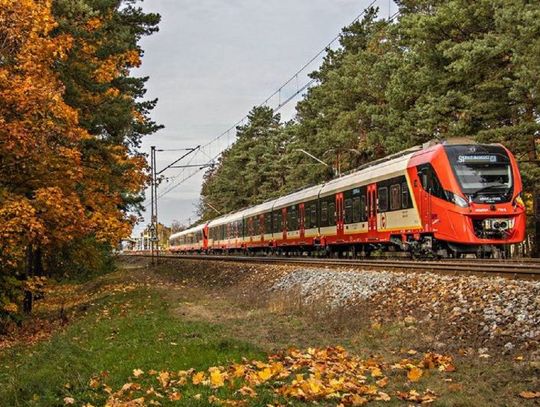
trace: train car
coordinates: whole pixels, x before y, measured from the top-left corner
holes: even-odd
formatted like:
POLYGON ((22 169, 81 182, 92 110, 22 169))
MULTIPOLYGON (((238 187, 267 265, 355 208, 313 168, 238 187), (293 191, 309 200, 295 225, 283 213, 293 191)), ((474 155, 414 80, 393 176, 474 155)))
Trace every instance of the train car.
POLYGON ((274 242, 276 247, 284 248, 303 249, 310 249, 318 245, 320 241, 320 233, 317 215, 317 210, 319 195, 322 185, 317 185, 296 192, 280 198, 275 201, 272 210, 272 229, 274 242))
POLYGON ((171 235, 169 239, 169 250, 174 253, 202 252, 206 252, 208 248, 208 232, 206 223, 171 235))
POLYGON ((252 251, 309 252, 342 253, 368 255, 375 250, 408 252, 416 256, 459 257, 464 254, 474 253, 481 257, 493 256, 505 245, 522 242, 525 237, 525 208, 521 198, 522 184, 516 160, 506 148, 501 145, 439 143, 414 148, 368 164, 349 174, 239 212, 221 217, 209 223, 209 239, 205 246, 214 251, 252 251))
POLYGON ((244 248, 244 222, 243 211, 233 213, 223 216, 213 220, 207 224, 208 232, 208 238, 207 247, 209 251, 217 252, 222 251, 235 251, 244 248))
POLYGON ((271 200, 248 209, 243 213, 244 235, 244 247, 248 250, 261 249, 268 249, 274 247, 274 243, 272 212, 276 200, 271 200))

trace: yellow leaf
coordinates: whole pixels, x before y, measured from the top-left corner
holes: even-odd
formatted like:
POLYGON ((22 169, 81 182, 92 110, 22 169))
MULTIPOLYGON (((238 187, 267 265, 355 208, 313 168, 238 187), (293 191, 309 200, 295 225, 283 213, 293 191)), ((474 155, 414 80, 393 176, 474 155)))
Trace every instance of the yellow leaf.
POLYGON ((215 388, 222 387, 224 384, 224 375, 216 368, 211 368, 210 377, 211 386, 215 388))
POLYGON ((168 372, 164 371, 165 372, 160 372, 158 376, 158 380, 163 388, 164 388, 168 387, 170 380, 170 375, 168 372))
POLYGON ((198 372, 200 373, 196 373, 192 378, 192 381, 194 385, 198 385, 202 383, 205 379, 205 375, 204 372, 198 372))
POLYGON ((416 367, 414 367, 410 369, 407 375, 407 377, 410 381, 415 382, 417 382, 423 374, 423 371, 420 369, 416 367))
POLYGON ((371 371, 371 373, 372 377, 376 378, 377 377, 382 377, 383 375, 381 369, 377 367, 374 367, 371 371))
POLYGON ((233 366, 234 370, 233 373, 233 377, 238 378, 243 377, 245 373, 245 369, 244 366, 240 365, 235 365, 233 366))
POLYGON ((260 380, 264 382, 268 380, 272 377, 272 372, 270 368, 266 368, 258 372, 258 376, 260 380))

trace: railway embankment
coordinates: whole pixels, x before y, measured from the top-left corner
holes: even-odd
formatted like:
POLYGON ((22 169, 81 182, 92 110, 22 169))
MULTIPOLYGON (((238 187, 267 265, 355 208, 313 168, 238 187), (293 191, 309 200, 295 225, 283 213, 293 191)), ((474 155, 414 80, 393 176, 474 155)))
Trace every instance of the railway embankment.
MULTIPOLYGON (((350 332, 367 327, 391 327, 400 330, 405 342, 428 349, 432 348, 481 354, 492 352, 511 354, 522 352, 537 352, 540 341, 540 281, 519 279, 510 277, 469 275, 458 274, 454 275, 429 272, 370 270, 357 267, 335 267, 329 268, 290 264, 261 264, 212 261, 194 261, 163 259, 159 270, 170 275, 183 276, 193 287, 201 287, 217 296, 250 308, 300 315, 308 320, 318 321, 336 332, 350 332)), ((148 263, 149 259, 132 259, 131 261, 148 263)))

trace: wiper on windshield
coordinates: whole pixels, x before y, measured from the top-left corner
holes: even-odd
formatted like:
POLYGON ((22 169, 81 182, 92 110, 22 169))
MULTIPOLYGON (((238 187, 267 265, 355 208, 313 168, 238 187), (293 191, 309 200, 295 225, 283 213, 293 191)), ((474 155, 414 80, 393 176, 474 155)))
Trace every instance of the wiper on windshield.
POLYGON ((501 188, 501 187, 506 189, 509 187, 505 184, 499 183, 500 184, 491 185, 481 188, 478 190, 470 194, 472 197, 476 197, 477 196, 481 193, 485 192, 489 192, 490 189, 495 188, 501 188))

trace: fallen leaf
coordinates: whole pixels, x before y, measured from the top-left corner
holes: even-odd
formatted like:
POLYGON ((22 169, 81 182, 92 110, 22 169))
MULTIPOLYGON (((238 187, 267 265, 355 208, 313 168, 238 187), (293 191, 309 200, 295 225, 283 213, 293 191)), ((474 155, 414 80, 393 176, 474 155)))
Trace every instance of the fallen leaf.
POLYGON ((423 374, 423 371, 420 369, 416 367, 412 367, 407 374, 407 378, 412 382, 417 382, 423 374))
POLYGON ((179 401, 181 398, 181 394, 177 392, 174 392, 170 394, 168 398, 169 398, 170 401, 179 401))
POLYGON ((194 385, 198 385, 202 383, 205 379, 205 375, 204 372, 200 372, 193 375, 192 380, 192 381, 194 385))
POLYGON ((540 392, 528 391, 521 391, 523 392, 519 393, 519 396, 525 399, 533 399, 540 398, 540 392))
POLYGON ((140 369, 134 369, 133 372, 133 376, 137 378, 144 374, 144 371, 140 369))
POLYGON ((63 400, 65 405, 71 405, 75 404, 75 399, 71 397, 65 397, 63 400))
POLYGON ((224 375, 216 368, 210 368, 210 382, 212 387, 214 388, 218 388, 223 386, 224 384, 224 375))

